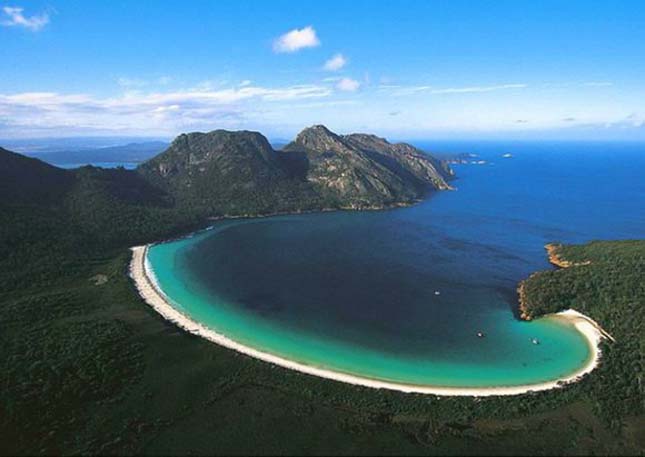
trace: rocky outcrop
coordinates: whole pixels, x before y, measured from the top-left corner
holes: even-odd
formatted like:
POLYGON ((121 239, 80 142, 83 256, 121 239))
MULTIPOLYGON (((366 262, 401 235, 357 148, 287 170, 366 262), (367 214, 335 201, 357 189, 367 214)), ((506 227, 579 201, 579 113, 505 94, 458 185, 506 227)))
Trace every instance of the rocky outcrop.
POLYGON ((443 190, 452 188, 447 183, 447 181, 454 178, 454 171, 449 167, 447 163, 437 159, 414 147, 406 143, 391 144, 386 140, 373 135, 365 134, 352 134, 343 137, 350 143, 360 150, 369 153, 382 155, 392 159, 402 168, 410 172, 418 179, 427 183, 431 183, 433 187, 443 190))
POLYGON ((528 321, 532 320, 533 316, 530 311, 530 307, 528 303, 528 295, 526 291, 526 283, 533 277, 540 273, 533 273, 530 277, 520 282, 518 286, 517 290, 519 301, 519 315, 520 319, 528 321))
POLYGON ((566 268, 574 266, 588 265, 592 262, 589 261, 579 262, 574 262, 567 260, 563 259, 559 256, 558 252, 562 246, 561 244, 551 244, 544 245, 547 252, 549 262, 558 267, 562 268, 566 268))

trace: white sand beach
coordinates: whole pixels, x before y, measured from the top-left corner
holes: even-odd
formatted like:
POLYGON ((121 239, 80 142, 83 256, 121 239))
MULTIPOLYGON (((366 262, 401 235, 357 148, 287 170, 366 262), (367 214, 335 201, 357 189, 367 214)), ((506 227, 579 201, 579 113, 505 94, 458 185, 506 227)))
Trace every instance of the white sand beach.
POLYGON ((243 345, 198 323, 174 308, 158 286, 147 259, 148 245, 132 247, 133 256, 130 267, 130 274, 142 298, 163 317, 186 331, 200 336, 220 345, 257 359, 306 374, 356 385, 379 389, 388 389, 411 393, 431 394, 441 396, 472 396, 476 397, 510 395, 515 395, 557 388, 580 379, 584 375, 592 371, 599 363, 600 354, 599 343, 604 338, 614 339, 593 320, 574 310, 568 310, 555 314, 559 318, 571 322, 586 338, 592 353, 588 362, 577 371, 562 379, 530 385, 470 388, 404 384, 367 378, 308 365, 290 360, 243 345))

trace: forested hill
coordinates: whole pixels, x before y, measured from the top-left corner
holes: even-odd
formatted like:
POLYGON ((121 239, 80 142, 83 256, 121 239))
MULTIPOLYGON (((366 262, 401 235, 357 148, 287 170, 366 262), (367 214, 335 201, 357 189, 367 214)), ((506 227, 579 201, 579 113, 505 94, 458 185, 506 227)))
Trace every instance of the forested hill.
POLYGON ((522 306, 526 317, 533 318, 567 309, 574 309, 594 319, 614 338, 615 342, 604 341, 600 366, 592 375, 594 395, 596 406, 613 426, 620 427, 622 418, 628 416, 642 416, 645 405, 645 376, 643 362, 645 351, 645 240, 624 240, 620 241, 596 241, 581 245, 552 244, 547 246, 551 263, 565 267, 535 273, 520 284, 522 306))
POLYGON ((0 203, 16 205, 34 203, 45 203, 54 201, 68 191, 73 180, 72 174, 65 170, 50 165, 37 159, 30 158, 7 150, 0 147, 0 203))
POLYGON ((3 215, 0 225, 0 256, 10 262, 23 262, 29 253, 43 262, 64 252, 98 251, 129 246, 175 235, 204 224, 209 217, 251 216, 325 209, 374 209, 413 203, 432 190, 449 188, 446 180, 452 177, 452 171, 444 164, 407 145, 391 145, 384 140, 366 146, 348 137, 339 137, 320 125, 303 131, 286 151, 275 151, 264 136, 257 132, 216 130, 208 133, 182 134, 162 153, 133 170, 100 168, 89 166, 66 170, 0 148, 0 205, 3 215), (342 145, 335 148, 334 141, 342 145))

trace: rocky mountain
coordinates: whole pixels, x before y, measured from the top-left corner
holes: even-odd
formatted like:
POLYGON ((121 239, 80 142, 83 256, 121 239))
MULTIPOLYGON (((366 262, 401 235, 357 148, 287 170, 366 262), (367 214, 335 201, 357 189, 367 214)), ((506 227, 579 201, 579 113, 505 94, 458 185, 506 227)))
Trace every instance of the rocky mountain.
POLYGON ((239 180, 236 185, 243 187, 272 178, 283 179, 277 155, 265 137, 256 132, 216 130, 208 133, 192 133, 179 135, 165 151, 142 165, 139 169, 150 176, 160 176, 178 188, 199 180, 204 176, 214 178, 213 174, 222 179, 232 176, 239 180))
POLYGON ((301 131, 293 142, 284 147, 282 151, 288 154, 301 154, 307 162, 306 177, 320 192, 333 195, 348 206, 354 208, 406 204, 420 199, 430 190, 441 190, 450 188, 446 181, 453 177, 453 173, 446 165, 408 144, 391 144, 384 139, 366 134, 337 135, 320 124, 301 131))
POLYGON ((368 134, 352 134, 345 136, 345 139, 359 149, 369 154, 376 154, 386 158, 390 158, 394 162, 388 162, 392 165, 402 171, 409 172, 418 179, 425 183, 431 183, 432 186, 440 190, 445 190, 451 188, 446 182, 455 177, 454 173, 447 163, 440 160, 406 143, 402 143, 392 144, 383 138, 368 134))
POLYGON ((296 139, 279 151, 274 150, 265 137, 258 132, 217 130, 207 133, 192 133, 179 135, 165 151, 140 165, 136 170, 110 169, 89 166, 66 170, 0 148, 0 206, 25 207, 45 207, 65 220, 74 221, 90 234, 118 220, 124 221, 120 228, 137 238, 136 233, 152 221, 171 221, 177 227, 209 217, 248 216, 327 209, 374 209, 409 204, 419 200, 429 191, 447 189, 452 172, 445 164, 407 144, 392 144, 373 135, 357 134, 342 136, 333 133, 323 126, 314 126, 301 131, 296 139))
POLYGON ((309 209, 318 205, 317 198, 305 182, 293 176, 289 166, 271 146, 264 136, 257 132, 216 130, 211 132, 182 134, 174 140, 168 149, 154 158, 140 165, 137 170, 147 180, 172 195, 179 206, 192 208, 208 216, 253 214, 286 211, 304 208, 309 209))
POLYGON ((380 208, 410 203, 418 200, 431 190, 449 189, 447 182, 453 175, 448 166, 407 144, 391 144, 377 136, 359 134, 340 136, 319 125, 305 129, 280 151, 275 151, 261 133, 245 131, 233 132, 221 130, 205 133, 194 133, 179 135, 165 152, 141 165, 138 170, 147 180, 174 195, 178 203, 199 208, 214 215, 333 208, 380 208))

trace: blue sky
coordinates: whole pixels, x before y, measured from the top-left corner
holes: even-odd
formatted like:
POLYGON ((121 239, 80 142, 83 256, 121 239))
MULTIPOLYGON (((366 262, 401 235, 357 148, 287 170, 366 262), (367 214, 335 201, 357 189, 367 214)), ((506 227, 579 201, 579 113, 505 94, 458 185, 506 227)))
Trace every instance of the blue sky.
POLYGON ((106 135, 172 136, 182 132, 220 128, 259 130, 272 137, 289 137, 305 126, 320 122, 339 132, 368 131, 396 138, 540 138, 645 139, 645 8, 642 1, 450 1, 387 2, 279 1, 91 1, 53 0, 0 2, 0 137, 13 138, 47 136, 106 135))

